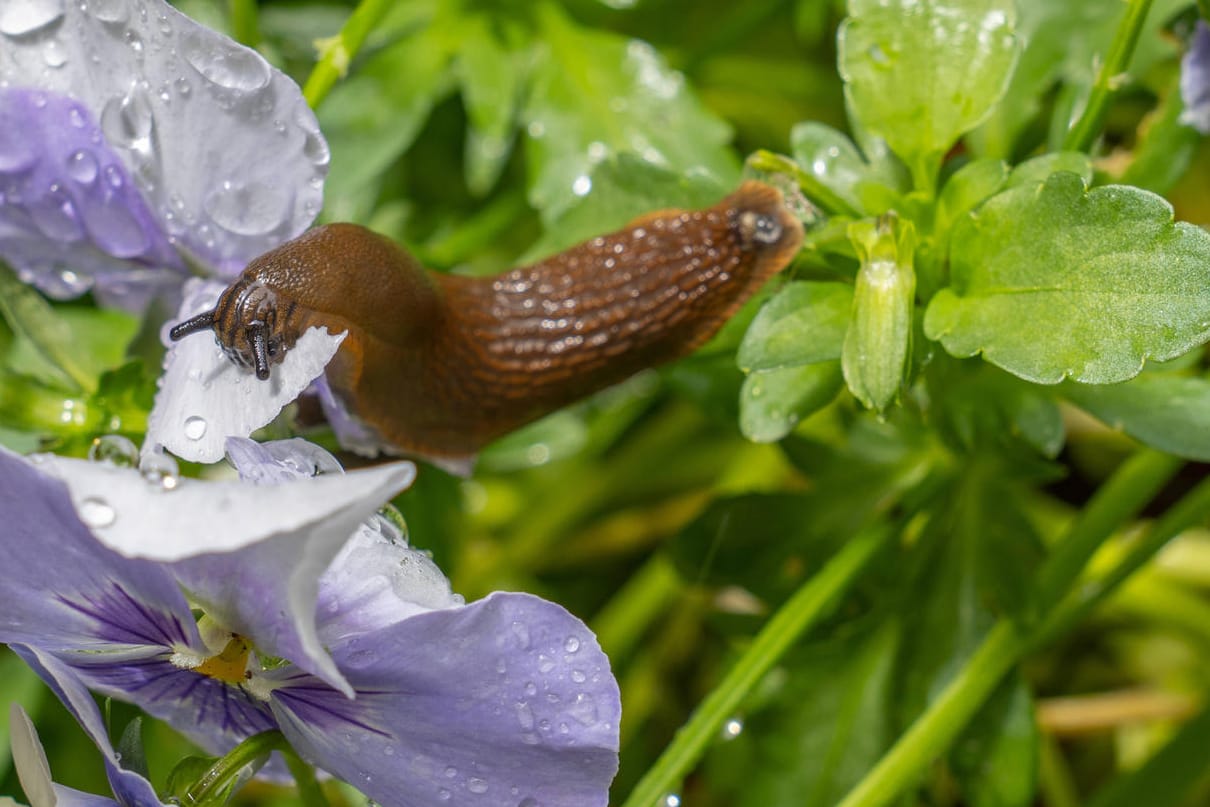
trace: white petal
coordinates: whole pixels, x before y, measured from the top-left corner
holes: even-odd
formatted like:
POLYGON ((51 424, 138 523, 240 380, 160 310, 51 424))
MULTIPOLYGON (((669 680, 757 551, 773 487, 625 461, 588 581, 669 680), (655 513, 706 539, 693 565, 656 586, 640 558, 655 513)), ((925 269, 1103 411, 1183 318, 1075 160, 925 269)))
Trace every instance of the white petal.
POLYGON ((56 800, 49 764, 35 728, 27 713, 19 704, 12 702, 9 709, 9 723, 11 739, 11 752, 20 783, 30 802, 30 807, 54 807, 56 800))
POLYGON ((58 0, 8 0, 0 6, 0 84, 36 88, 74 97, 95 113, 106 141, 123 160, 152 211, 184 250, 232 275, 251 258, 302 232, 319 211, 330 152, 297 85, 254 52, 182 15, 162 0, 107 0, 87 3, 58 0))
POLYGON ((47 455, 38 458, 39 469, 64 481, 79 516, 103 544, 124 555, 162 561, 174 561, 202 554, 231 551, 275 536, 309 530, 337 516, 342 522, 353 519, 341 536, 348 536, 355 523, 373 513, 380 505, 412 483, 416 466, 404 461, 340 474, 329 474, 278 485, 251 485, 244 481, 205 481, 183 478, 169 491, 157 479, 147 480, 136 470, 92 461, 47 455))
MULTIPOLYGON (((158 444, 184 459, 208 464, 224 458, 226 437, 245 437, 272 421, 285 405, 293 401, 318 376, 337 351, 346 334, 329 335, 324 329, 310 328, 272 369, 269 380, 259 381, 252 372, 229 361, 210 333, 193 334, 171 344, 149 421, 145 450, 158 444)), ((194 281, 186 285, 179 321, 212 308, 223 288, 219 284, 194 281)))

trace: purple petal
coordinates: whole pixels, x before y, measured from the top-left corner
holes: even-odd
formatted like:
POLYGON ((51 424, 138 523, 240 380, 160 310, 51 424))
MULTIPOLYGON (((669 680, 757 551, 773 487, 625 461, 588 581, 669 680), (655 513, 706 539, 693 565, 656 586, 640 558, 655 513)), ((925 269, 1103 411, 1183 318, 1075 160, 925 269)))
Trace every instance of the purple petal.
POLYGON ((323 412, 337 439, 342 447, 364 457, 375 457, 382 453, 389 453, 389 446, 375 430, 351 412, 334 393, 325 376, 321 376, 312 384, 312 389, 317 396, 323 412))
MULTIPOLYGON (((210 463, 223 459, 228 436, 245 437, 272 421, 285 405, 293 401, 323 370, 337 350, 345 334, 331 335, 319 328, 309 328, 273 369, 267 381, 258 380, 252 372, 229 361, 211 334, 194 334, 174 343, 164 339, 168 349, 156 399, 148 420, 147 445, 160 444, 176 455, 192 461, 210 463)), ((185 288, 185 297, 177 322, 213 308, 223 287, 215 282, 190 281, 185 288)))
POLYGON ((358 694, 352 701, 315 682, 283 673, 283 685, 272 693, 272 706, 284 733, 303 757, 352 784, 386 807, 422 804, 442 804, 511 807, 534 803, 549 807, 590 807, 607 804, 608 786, 617 769, 619 693, 604 655, 585 625, 558 606, 528 595, 498 593, 466 607, 423 613, 381 631, 348 640, 332 648, 333 655, 358 694))
MULTIPOLYGON (((345 543, 381 505, 412 482, 416 468, 410 463, 396 463, 352 472, 302 477, 279 484, 251 485, 241 481, 236 492, 276 517, 281 529, 268 539, 231 553, 206 555, 175 563, 172 570, 197 603, 223 627, 249 638, 262 653, 287 659, 349 695, 353 693, 321 643, 316 627, 316 604, 320 576, 345 543), (298 520, 296 516, 308 508, 314 512, 310 520, 298 520)), ((231 441, 241 462, 238 470, 264 473, 262 462, 276 464, 282 469, 301 468, 318 457, 304 440, 270 445, 260 453, 245 443, 231 441)), ((208 530, 228 528, 210 519, 204 522, 208 530)))
POLYGON ((49 648, 104 649, 115 652, 176 645, 204 650, 189 608, 176 583, 161 566, 143 560, 126 558, 100 544, 81 522, 63 483, 40 472, 33 463, 0 447, 0 512, 6 523, 0 534, 0 553, 4 558, 0 580, 0 643, 26 642, 49 648))
POLYGON ((54 93, 24 89, 0 89, 0 254, 16 268, 21 278, 59 299, 77 296, 95 283, 97 294, 141 308, 152 294, 174 288, 185 278, 184 267, 140 196, 123 163, 104 142, 92 114, 76 101, 54 93))
POLYGON ((1181 122, 1191 126, 1203 134, 1210 134, 1210 25, 1204 20, 1199 20, 1188 50, 1183 58, 1180 82, 1181 95, 1185 108, 1181 116, 1181 122))
POLYGON ((108 0, 102 4, 58 2, 40 4, 43 14, 13 14, 0 55, 0 84, 74 97, 98 119, 107 144, 120 158, 167 235, 182 250, 228 276, 240 270, 249 259, 302 232, 318 212, 329 155, 315 119, 296 85, 256 53, 189 19, 161 0, 108 0))
MULTIPOLYGON (((111 787, 123 807, 157 807, 161 804, 150 783, 139 774, 121 768, 118 756, 110 743, 99 709, 87 689, 71 669, 51 655, 26 646, 18 645, 12 648, 42 677, 77 720, 102 754, 111 787)), ((86 807, 114 803, 109 800, 56 786, 56 793, 66 800, 59 803, 86 807)))

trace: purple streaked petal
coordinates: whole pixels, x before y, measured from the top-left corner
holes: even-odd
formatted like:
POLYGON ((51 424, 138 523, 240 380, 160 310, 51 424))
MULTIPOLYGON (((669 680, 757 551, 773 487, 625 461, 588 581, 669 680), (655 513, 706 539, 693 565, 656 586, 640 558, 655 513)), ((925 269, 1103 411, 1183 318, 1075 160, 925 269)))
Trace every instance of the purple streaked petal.
POLYGON ((185 277, 184 267, 134 185, 123 163, 101 138, 100 129, 91 112, 73 99, 39 90, 0 88, 0 255, 11 263, 23 279, 59 299, 72 298, 93 287, 105 303, 126 303, 129 308, 141 308, 152 294, 177 287, 185 277))
POLYGON ((1210 134, 1210 23, 1204 20, 1199 20, 1188 50, 1183 58, 1180 81, 1182 100, 1185 108, 1181 116, 1181 122, 1191 126, 1203 134, 1210 134))
MULTIPOLYGON (((101 752, 111 787, 120 804, 126 807, 159 807, 161 803, 150 783, 140 775, 122 768, 117 754, 110 743, 100 711, 84 684, 71 669, 52 655, 24 645, 15 645, 12 649, 26 661, 50 687, 76 719, 101 752)), ((65 804, 77 804, 89 807, 113 802, 76 791, 68 791, 66 795, 77 800, 59 802, 65 804)), ((57 794, 62 792, 59 786, 55 786, 57 794)))
POLYGON ((282 671, 282 685, 272 693, 271 704, 285 735, 304 758, 352 784, 386 807, 433 803, 487 807, 515 807, 529 799, 545 807, 592 807, 606 804, 609 784, 617 768, 619 693, 604 655, 584 624, 558 606, 529 595, 499 593, 465 607, 423 613, 385 629, 334 645, 331 652, 357 693, 352 701, 314 681, 282 671))
POLYGON ((192 21, 161 0, 111 0, 103 4, 51 3, 43 16, 22 19, 22 34, 7 37, 0 53, 0 85, 38 89, 75 98, 99 120, 103 137, 121 160, 162 227, 180 249, 223 274, 234 275, 251 258, 302 232, 319 210, 329 154, 314 117, 296 84, 254 52, 192 21))
MULTIPOLYGON (((352 691, 322 645, 316 629, 316 607, 319 578, 355 532, 385 502, 413 481, 416 466, 404 462, 313 477, 302 475, 305 468, 336 462, 328 454, 304 441, 283 441, 262 446, 234 439, 230 443, 237 468, 245 477, 259 475, 270 484, 235 483, 248 499, 274 515, 282 530, 268 539, 227 554, 210 554, 175 563, 172 569, 191 597, 225 628, 249 638, 261 652, 285 658, 351 696, 352 691), (310 507, 319 517, 287 524, 290 517, 310 507), (294 479, 279 483, 270 470, 274 467, 294 479)), ((226 529, 210 520, 209 528, 226 529)))
POLYGON ((204 650, 189 608, 175 581, 160 565, 124 557, 99 543, 78 517, 64 483, 43 473, 33 462, 0 448, 0 513, 5 513, 5 528, 0 531, 0 553, 4 558, 0 587, 0 643, 26 642, 49 648, 105 648, 113 652, 176 645, 204 650))
MULTIPOLYGON (((148 420, 147 445, 159 444, 180 457, 196 462, 213 463, 224 457, 227 436, 246 437, 274 419, 284 406, 293 401, 321 372, 335 354, 346 333, 331 335, 321 328, 309 328, 271 371, 270 379, 261 381, 250 371, 229 361, 211 334, 192 334, 175 343, 164 339, 169 348, 154 406, 148 420)), ((178 322, 213 308, 223 288, 220 283, 195 281, 187 283, 178 322)))

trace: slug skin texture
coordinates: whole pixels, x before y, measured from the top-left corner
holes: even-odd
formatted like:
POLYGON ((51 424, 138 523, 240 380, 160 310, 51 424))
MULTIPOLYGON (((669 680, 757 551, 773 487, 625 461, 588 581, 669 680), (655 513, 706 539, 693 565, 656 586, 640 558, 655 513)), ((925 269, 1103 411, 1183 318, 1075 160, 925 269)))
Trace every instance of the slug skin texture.
POLYGON ((533 420, 648 368, 685 356, 709 339, 763 283, 790 263, 802 245, 803 227, 785 206, 780 190, 752 180, 714 206, 699 210, 665 210, 646 214, 614 233, 600 236, 539 262, 485 279, 430 273, 392 241, 352 223, 320 226, 252 261, 211 313, 174 327, 173 339, 211 327, 229 357, 264 378, 307 327, 349 332, 326 372, 330 385, 348 408, 399 452, 467 470, 483 445, 533 420))

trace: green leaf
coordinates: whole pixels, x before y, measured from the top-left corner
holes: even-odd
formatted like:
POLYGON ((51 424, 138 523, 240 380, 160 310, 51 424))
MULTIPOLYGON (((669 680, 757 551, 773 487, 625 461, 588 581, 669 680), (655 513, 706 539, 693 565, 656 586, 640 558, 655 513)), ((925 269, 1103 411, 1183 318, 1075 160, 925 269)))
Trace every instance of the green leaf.
MULTIPOLYGON (((0 653, 0 702, 9 705, 16 703, 22 705, 32 718, 36 718, 39 712, 39 708, 49 691, 41 682, 36 673, 17 656, 7 649, 2 649, 0 653)), ((9 722, 6 714, 4 720, 0 720, 0 779, 4 778, 11 765, 10 747, 11 741, 9 722)))
POLYGON ((513 149, 514 126, 525 86, 529 49, 525 34, 516 26, 503 19, 493 27, 483 16, 470 16, 463 24, 463 39, 455 64, 461 85, 463 101, 469 124, 465 148, 465 171, 467 184, 472 193, 481 196, 487 193, 497 181, 513 149))
POLYGON ((853 289, 847 283, 799 281, 789 283, 761 308, 741 343, 736 359, 738 366, 746 372, 774 370, 840 358, 841 350, 852 304, 853 289))
POLYGON ((839 361, 829 361, 753 374, 746 378, 740 394, 740 429, 747 438, 756 442, 773 442, 785 436, 804 418, 831 402, 844 385, 839 361))
POLYGON ((728 188, 714 176, 700 171, 693 171, 683 174, 653 164, 632 153, 620 152, 604 158, 591 168, 590 181, 591 191, 562 207, 558 215, 548 219, 544 236, 528 250, 523 260, 533 260, 558 251, 597 235, 623 227, 636 217, 664 208, 698 208, 712 205, 725 196, 728 188))
POLYGON ((888 154, 881 155, 882 159, 870 163, 848 136, 827 125, 813 121, 797 124, 791 131, 792 154, 801 169, 814 178, 827 192, 812 194, 808 188, 806 194, 833 213, 855 215, 865 212, 873 214, 884 212, 886 203, 896 194, 907 188, 902 166, 888 154))
POLYGON ((933 231, 936 236, 944 236, 960 216, 972 210, 1002 188, 1009 176, 1008 166, 1001 160, 984 158, 969 162, 953 174, 946 182, 937 200, 936 216, 933 231))
POLYGON ((592 176, 594 166, 612 154, 631 152, 678 175, 701 170, 730 186, 738 180, 738 161, 726 145, 731 136, 730 127, 704 107, 687 86, 683 75, 670 69, 648 43, 605 32, 581 28, 548 3, 539 9, 540 39, 544 46, 537 55, 530 92, 521 116, 527 132, 527 154, 530 164, 529 199, 549 224, 589 189, 584 181, 592 176))
POLYGON ((60 378, 74 391, 89 391, 95 388, 95 379, 78 361, 77 346, 74 342, 71 330, 52 306, 32 287, 21 282, 7 265, 0 263, 0 314, 16 334, 35 350, 40 358, 60 374, 60 378))
POLYGON ((1025 379, 1039 383, 1056 383, 1067 377, 1086 383, 1112 383, 1136 376, 1147 357, 1162 360, 1179 355, 1210 338, 1210 233, 1187 223, 1173 223, 1173 209, 1159 196, 1127 186, 1106 186, 1087 192, 1080 177, 1066 172, 1053 175, 1043 186, 1023 186, 1000 193, 955 227, 951 245, 951 287, 941 290, 931 301, 924 320, 925 333, 959 358, 982 353, 985 359, 1025 379))
POLYGON ((889 703, 893 695, 893 667, 902 635, 895 620, 888 620, 877 630, 805 647, 785 662, 786 681, 770 701, 744 719, 744 733, 719 748, 716 757, 705 766, 706 774, 727 797, 718 802, 746 807, 831 807, 874 765, 890 739, 889 703))
POLYGON ((454 89, 457 74, 450 68, 459 41, 440 12, 436 17, 370 57, 350 77, 336 86, 316 113, 331 151, 331 167, 325 187, 325 217, 330 220, 348 220, 366 217, 376 197, 381 179, 391 164, 411 146, 436 103, 454 89))
POLYGON ((1086 184, 1091 184, 1093 177, 1093 168, 1090 157, 1080 152, 1061 151, 1044 154, 1026 161, 1016 166, 1008 178, 1007 188, 1028 185, 1037 185, 1045 182, 1052 175, 1061 171, 1078 174, 1086 184))
POLYGON ((1161 373, 1144 373, 1128 382, 1110 385, 1089 385, 1065 383, 1060 390, 1064 396, 1111 427, 1120 430, 1146 444, 1175 455, 1210 463, 1210 381, 1204 378, 1175 376, 1161 373))
POLYGON ((912 167, 918 189, 931 191, 931 181, 942 156, 962 134, 986 119, 1007 87, 1019 49, 1014 31, 1016 11, 1009 0, 850 0, 848 17, 839 30, 839 65, 851 111, 866 130, 881 137, 912 167))

